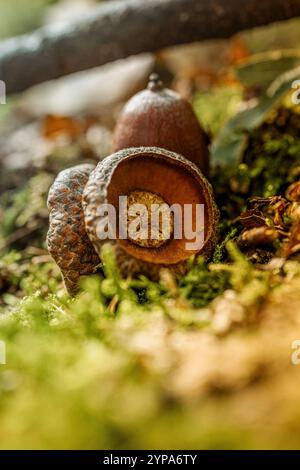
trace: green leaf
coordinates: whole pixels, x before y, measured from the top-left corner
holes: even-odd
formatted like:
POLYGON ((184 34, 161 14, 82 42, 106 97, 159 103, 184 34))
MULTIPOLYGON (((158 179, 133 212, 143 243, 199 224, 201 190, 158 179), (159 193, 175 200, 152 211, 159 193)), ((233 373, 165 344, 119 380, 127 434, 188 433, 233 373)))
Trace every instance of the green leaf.
POLYGON ((300 66, 288 72, 283 74, 273 82, 264 94, 259 103, 255 106, 239 113, 231 119, 219 134, 212 146, 212 160, 213 164, 218 164, 222 166, 227 166, 239 161, 247 143, 247 132, 253 130, 263 123, 269 113, 283 98, 291 89, 293 81, 300 77, 300 66))
POLYGON ((300 51, 297 49, 292 49, 288 50, 283 50, 269 51, 251 56, 251 57, 236 66, 234 72, 240 82, 247 87, 253 87, 258 86, 264 90, 266 90, 277 77, 290 70, 300 65, 300 51))

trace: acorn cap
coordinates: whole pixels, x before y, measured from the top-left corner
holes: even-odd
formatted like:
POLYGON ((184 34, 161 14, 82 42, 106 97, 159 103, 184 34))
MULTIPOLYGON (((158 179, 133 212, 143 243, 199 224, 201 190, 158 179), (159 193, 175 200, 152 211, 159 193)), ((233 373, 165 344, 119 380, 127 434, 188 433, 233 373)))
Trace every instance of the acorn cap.
POLYGON ((127 148, 145 146, 154 146, 166 149, 180 154, 197 165, 206 176, 208 174, 209 166, 208 139, 197 118, 190 103, 172 90, 165 88, 157 74, 152 74, 149 79, 148 88, 135 95, 128 101, 119 117, 114 134, 113 150, 116 151, 127 148))
POLYGON ((48 197, 48 208, 50 212, 50 224, 47 239, 48 250, 58 265, 62 273, 67 290, 70 294, 74 294, 77 289, 80 276, 93 273, 100 261, 85 231, 85 227, 84 216, 82 208, 82 194, 91 172, 95 166, 88 164, 82 164, 60 172, 50 189, 48 197))
MULTIPOLYGON (((120 234, 123 227, 117 226, 116 239, 108 241, 116 247, 117 260, 123 276, 144 273, 150 276, 155 275, 162 266, 167 266, 180 271, 193 254, 209 256, 216 240, 218 220, 218 211, 214 201, 211 186, 197 166, 178 154, 157 147, 142 147, 123 150, 108 157, 101 162, 91 174, 83 194, 83 206, 85 217, 86 231, 100 257, 103 244, 108 242, 101 231, 105 228, 105 217, 99 208, 108 203, 116 208, 118 222, 120 209, 119 204, 119 196, 127 196, 129 200, 148 206, 149 201, 155 203, 164 203, 169 207, 176 203, 183 209, 185 204, 191 204, 193 209, 192 219, 194 228, 196 215, 195 204, 203 204, 205 216, 204 225, 204 242, 201 249, 190 250, 186 248, 189 241, 183 233, 182 238, 175 238, 173 232, 167 240, 160 236, 157 243, 150 240, 142 241, 138 239, 133 239, 129 236, 124 240, 120 234)), ((170 227, 172 232, 172 221, 170 227)))

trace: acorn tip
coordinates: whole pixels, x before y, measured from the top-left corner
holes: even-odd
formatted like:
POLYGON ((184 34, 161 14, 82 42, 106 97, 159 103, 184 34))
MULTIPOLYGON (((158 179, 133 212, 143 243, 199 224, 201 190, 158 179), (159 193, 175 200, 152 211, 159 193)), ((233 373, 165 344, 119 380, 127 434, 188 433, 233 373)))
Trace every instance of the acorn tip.
POLYGON ((147 88, 152 91, 161 91, 164 87, 163 83, 157 73, 152 73, 149 77, 148 87, 147 88))

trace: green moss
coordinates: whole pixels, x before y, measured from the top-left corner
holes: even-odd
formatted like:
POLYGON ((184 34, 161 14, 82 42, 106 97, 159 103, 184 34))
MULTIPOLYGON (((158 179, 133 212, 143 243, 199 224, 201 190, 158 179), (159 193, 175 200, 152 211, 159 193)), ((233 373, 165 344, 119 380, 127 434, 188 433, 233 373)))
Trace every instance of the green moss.
MULTIPOLYGON (((294 136, 288 128, 287 133, 279 135, 279 133, 270 130, 271 126, 267 125, 262 129, 253 132, 250 136, 250 144, 244 156, 244 162, 246 170, 249 176, 249 192, 254 195, 260 195, 266 197, 284 193, 286 186, 300 177, 300 140, 299 136, 300 128, 299 124, 298 134, 294 136)), ((300 123, 300 117, 298 119, 300 123)))
POLYGON ((222 223, 221 232, 224 237, 231 226, 230 222, 246 208, 247 199, 252 196, 259 196, 266 197, 276 195, 283 195, 288 185, 299 179, 300 173, 300 123, 299 114, 289 109, 279 108, 271 113, 266 121, 258 128, 248 133, 247 138, 248 143, 240 162, 222 167, 214 167, 212 173, 212 184, 216 193, 217 203, 221 211, 221 219, 222 223))
MULTIPOLYGON (((214 265, 212 272, 201 259, 196 264, 191 260, 188 273, 178 281, 176 294, 162 283, 154 283, 145 278, 135 282, 119 277, 112 253, 108 250, 104 253, 103 266, 106 277, 94 276, 84 279, 82 292, 74 299, 69 298, 57 283, 45 291, 46 276, 53 278, 55 270, 50 274, 51 263, 25 270, 26 262, 15 253, 5 257, 6 266, 13 272, 17 265, 23 266, 23 270, 14 272, 16 283, 29 295, 7 307, 0 316, 0 339, 6 343, 7 365, 0 365, 0 448, 70 448, 74 449, 97 448, 199 448, 240 447, 242 443, 251 446, 253 435, 236 423, 220 423, 215 412, 205 416, 200 399, 189 401, 189 374, 182 376, 183 383, 175 385, 187 393, 185 398, 172 393, 172 381, 180 369, 172 352, 182 328, 187 328, 193 338, 195 324, 209 327, 208 317, 198 320, 201 310, 180 307, 180 303, 186 299, 197 308, 205 306, 229 286, 237 291, 245 304, 251 306, 268 293, 271 285, 268 273, 259 273, 231 243, 228 248, 234 261, 232 265, 214 265), (137 290, 145 290, 146 302, 140 302, 137 290), (116 309, 111 309, 111 300, 117 297, 116 309), (175 338, 167 346, 171 333, 175 338)), ((216 400, 214 407, 220 407, 221 416, 225 414, 220 401, 216 400)), ((186 359, 184 346, 181 352, 183 364, 186 359)))
POLYGON ((179 285, 180 291, 184 297, 190 301, 193 306, 198 308, 206 306, 216 297, 224 292, 224 290, 230 286, 229 277, 227 273, 215 272, 211 272, 201 258, 198 258, 195 264, 191 266, 187 274, 179 280, 179 285))

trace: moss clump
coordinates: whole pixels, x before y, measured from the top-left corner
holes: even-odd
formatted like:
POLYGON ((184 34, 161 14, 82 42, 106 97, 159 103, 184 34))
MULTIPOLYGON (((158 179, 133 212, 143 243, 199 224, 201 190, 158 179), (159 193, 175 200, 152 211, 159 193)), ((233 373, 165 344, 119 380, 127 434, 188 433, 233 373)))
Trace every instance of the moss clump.
POLYGON ((216 166, 212 172, 212 184, 216 193, 216 201, 221 213, 221 224, 220 228, 221 238, 225 238, 235 220, 247 207, 247 201, 251 196, 266 197, 277 195, 284 195, 287 188, 292 182, 299 180, 300 174, 300 115, 289 109, 282 107, 271 113, 266 121, 258 128, 248 133, 248 144, 239 162, 222 167, 216 166))
MULTIPOLYGON (((152 448, 220 448, 255 447, 263 435, 264 442, 274 445, 268 432, 257 435, 257 430, 247 426, 247 413, 237 422, 230 418, 232 409, 226 410, 233 399, 235 407, 237 394, 228 394, 244 386, 255 402, 258 398, 252 390, 259 378, 260 387, 269 380, 274 353, 278 373, 278 350, 269 337, 265 339, 263 332, 253 345, 254 337, 243 335, 220 341, 210 334, 209 308, 196 310, 189 307, 184 299, 188 298, 193 305, 200 307, 206 305, 229 286, 235 291, 237 305, 244 310, 257 308, 275 286, 282 286, 282 278, 258 271, 230 244, 229 249, 234 262, 231 266, 214 265, 217 270, 209 271, 203 261, 191 263, 189 273, 179 281, 174 293, 166 284, 152 283, 144 277, 135 282, 120 278, 112 253, 108 250, 103 253, 105 280, 99 276, 85 278, 81 293, 72 300, 57 285, 54 293, 44 291, 46 272, 38 278, 41 266, 28 276, 27 272, 15 274, 22 277, 23 290, 30 294, 7 307, 0 316, 0 339, 6 343, 7 365, 0 365, 0 448, 50 448, 93 449, 152 448), (267 339, 270 346, 266 365, 261 362, 266 353, 265 346, 267 339), (136 290, 144 291, 146 302, 141 303, 136 290), (36 293, 30 293, 30 285, 36 289, 36 293), (262 357, 258 345, 265 353, 262 357)), ((290 435, 288 427, 283 429, 281 420, 277 426, 278 440, 288 442, 290 435)), ((288 280, 299 277, 294 263, 286 272, 288 280)), ((264 425, 265 407, 260 416, 258 411, 259 429, 264 425)), ((12 271, 17 259, 12 256, 10 266, 8 257, 6 262, 12 271)), ((282 383, 282 372, 280 368, 274 384, 282 383)), ((295 393, 293 404, 299 405, 299 396, 295 393)), ((214 309, 225 309, 218 301, 214 309)), ((286 357, 283 356, 284 370, 286 374, 286 357)), ((283 349, 286 355, 286 343, 282 341, 283 349)))
POLYGON ((258 129, 251 132, 249 136, 249 143, 243 157, 244 166, 243 171, 248 174, 248 185, 246 181, 244 189, 252 195, 267 197, 275 195, 283 195, 285 190, 290 183, 299 179, 300 175, 300 115, 286 108, 280 108, 276 111, 272 112, 265 123, 258 129))
POLYGON ((208 267, 200 257, 193 266, 191 265, 188 273, 179 280, 179 288, 182 295, 189 300, 192 305, 197 308, 205 307, 208 304, 219 295, 221 295, 230 285, 228 273, 210 271, 208 267))

